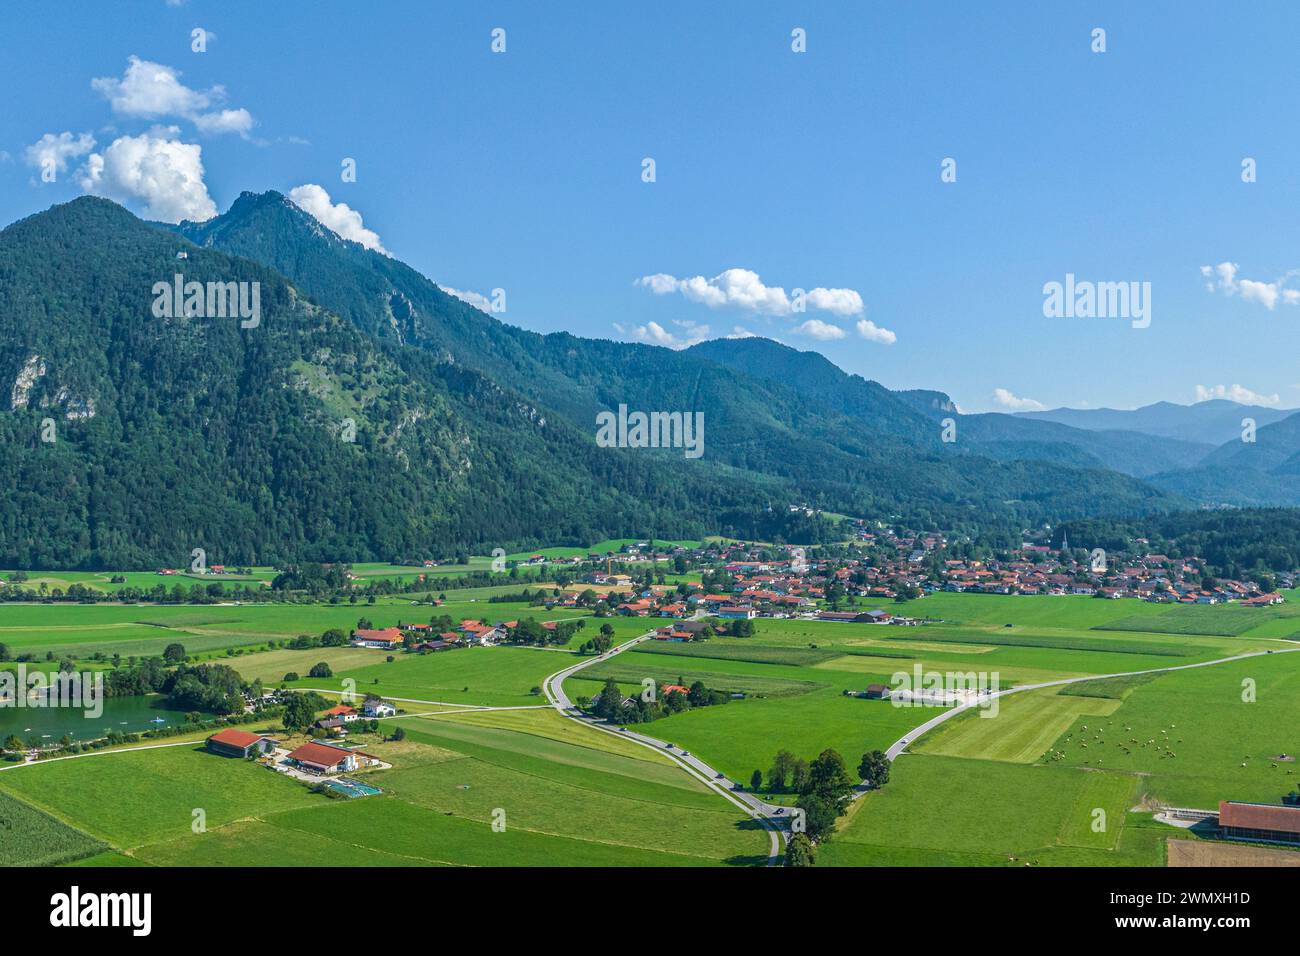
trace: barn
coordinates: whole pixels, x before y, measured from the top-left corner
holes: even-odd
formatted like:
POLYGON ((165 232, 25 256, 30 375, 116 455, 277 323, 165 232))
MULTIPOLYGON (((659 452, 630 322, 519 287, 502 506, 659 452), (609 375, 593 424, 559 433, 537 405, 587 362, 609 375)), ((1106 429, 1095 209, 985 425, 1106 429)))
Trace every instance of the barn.
POLYGON ((247 758, 269 752, 277 745, 273 739, 233 728, 228 728, 210 736, 207 740, 208 751, 225 756, 247 758))
POLYGON ((1219 824, 1223 835, 1226 839, 1300 844, 1300 807, 1221 801, 1219 811, 1219 824))

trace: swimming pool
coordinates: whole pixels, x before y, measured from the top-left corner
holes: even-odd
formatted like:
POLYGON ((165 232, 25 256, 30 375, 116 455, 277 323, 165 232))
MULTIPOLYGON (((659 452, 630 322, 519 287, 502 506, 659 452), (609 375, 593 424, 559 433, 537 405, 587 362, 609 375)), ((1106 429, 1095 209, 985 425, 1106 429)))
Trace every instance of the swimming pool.
POLYGON ((382 793, 381 789, 355 781, 341 778, 324 781, 325 786, 340 793, 349 798, 363 797, 382 793))

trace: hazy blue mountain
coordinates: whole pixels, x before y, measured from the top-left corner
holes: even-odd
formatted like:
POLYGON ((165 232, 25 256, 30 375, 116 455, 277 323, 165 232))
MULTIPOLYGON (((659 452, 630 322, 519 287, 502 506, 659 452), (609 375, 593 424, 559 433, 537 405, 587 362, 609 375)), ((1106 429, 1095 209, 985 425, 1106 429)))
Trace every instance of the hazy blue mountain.
POLYGON ((1159 402, 1132 410, 1060 408, 1046 411, 1015 413, 1018 418, 1051 421, 1087 430, 1126 430, 1186 441, 1216 445, 1241 437, 1243 418, 1253 418, 1258 426, 1264 426, 1290 416, 1295 410, 1246 405, 1226 400, 1216 399, 1188 405, 1159 402))

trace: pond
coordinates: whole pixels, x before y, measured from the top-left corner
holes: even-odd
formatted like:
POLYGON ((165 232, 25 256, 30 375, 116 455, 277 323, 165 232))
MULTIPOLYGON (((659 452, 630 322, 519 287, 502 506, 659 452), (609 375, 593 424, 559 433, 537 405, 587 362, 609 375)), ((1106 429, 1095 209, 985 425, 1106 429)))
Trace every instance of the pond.
MULTIPOLYGON (((74 740, 90 740, 102 737, 113 730, 128 733, 186 724, 186 711, 167 709, 163 695, 105 697, 102 712, 98 717, 87 717, 83 709, 66 707, 26 707, 0 706, 0 742, 15 734, 25 742, 52 746, 66 734, 74 740)), ((203 714, 205 720, 212 715, 203 714)))

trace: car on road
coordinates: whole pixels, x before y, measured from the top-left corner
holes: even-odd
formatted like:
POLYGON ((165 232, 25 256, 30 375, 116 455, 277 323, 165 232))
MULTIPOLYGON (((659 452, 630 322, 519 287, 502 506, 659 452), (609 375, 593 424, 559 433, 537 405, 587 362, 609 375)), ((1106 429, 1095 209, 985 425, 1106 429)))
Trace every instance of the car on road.
POLYGON ((682 755, 685 756, 689 756, 691 755, 689 751, 682 750, 682 755))
POLYGON ((664 745, 665 749, 671 749, 673 748, 673 744, 671 743, 665 743, 664 745))
POLYGON ((778 808, 775 812, 776 816, 784 815, 786 809, 782 808, 778 808))

